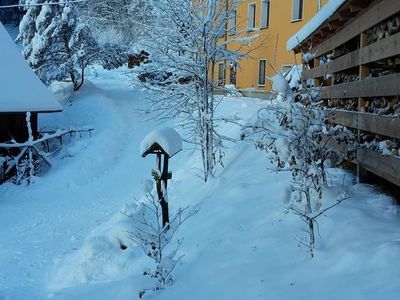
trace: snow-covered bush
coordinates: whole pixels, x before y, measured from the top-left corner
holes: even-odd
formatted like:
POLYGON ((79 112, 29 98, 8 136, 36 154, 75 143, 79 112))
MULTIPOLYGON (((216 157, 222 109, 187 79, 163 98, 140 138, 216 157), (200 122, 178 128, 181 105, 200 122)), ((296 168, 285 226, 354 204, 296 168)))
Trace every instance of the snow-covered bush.
POLYGON ((342 195, 334 204, 327 204, 322 203, 323 188, 326 184, 326 173, 325 166, 333 151, 327 147, 328 141, 332 139, 339 141, 346 139, 347 131, 334 127, 327 126, 329 116, 320 109, 317 94, 313 92, 294 93, 283 76, 279 73, 271 78, 273 90, 277 98, 259 112, 255 122, 246 128, 244 135, 255 137, 256 147, 266 151, 271 162, 275 169, 290 171, 292 176, 292 189, 288 200, 290 209, 307 223, 308 235, 298 241, 307 246, 312 257, 314 255, 315 239, 315 223, 317 218, 328 209, 332 208, 345 199, 342 195))
POLYGON ((143 275, 154 279, 154 286, 145 288, 138 292, 141 300, 147 292, 157 292, 162 290, 173 283, 172 273, 177 265, 181 260, 184 255, 177 254, 183 240, 175 240, 175 236, 182 224, 189 218, 198 212, 196 210, 192 210, 188 207, 178 209, 176 213, 170 219, 170 223, 163 227, 162 216, 162 211, 158 200, 153 193, 150 181, 145 181, 145 187, 146 191, 145 198, 140 201, 136 201, 134 208, 129 208, 122 212, 131 219, 131 229, 128 233, 131 239, 141 247, 145 255, 153 261, 154 266, 144 270, 143 275))

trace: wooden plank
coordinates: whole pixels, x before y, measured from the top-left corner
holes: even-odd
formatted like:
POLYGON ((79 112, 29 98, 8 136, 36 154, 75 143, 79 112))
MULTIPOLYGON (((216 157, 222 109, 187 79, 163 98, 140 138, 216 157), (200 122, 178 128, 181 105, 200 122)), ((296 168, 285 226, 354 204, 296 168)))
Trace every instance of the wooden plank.
POLYGON ((379 153, 369 149, 359 149, 357 152, 357 159, 359 164, 364 168, 382 178, 400 187, 400 158, 392 156, 385 156, 379 153))
POLYGON ((327 74, 334 73, 376 61, 388 58, 393 56, 400 55, 400 31, 399 33, 374 43, 370 45, 340 57, 328 63, 309 70, 303 70, 302 79, 305 80, 311 78, 321 77, 327 74))
POLYGON ((325 87, 320 87, 320 95, 321 99, 335 99, 343 98, 341 99, 349 98, 370 97, 393 96, 400 95, 400 74, 393 74, 389 75, 362 80, 325 87))
POLYGON ((343 29, 339 31, 334 35, 318 45, 314 45, 313 53, 318 53, 319 56, 323 55, 332 50, 354 38, 359 35, 363 32, 383 21, 388 18, 394 15, 400 11, 400 0, 381 0, 374 3, 367 8, 357 16, 353 19, 348 21, 345 25, 343 29))
POLYGON ((326 110, 326 113, 329 114, 330 118, 333 123, 345 126, 386 136, 400 139, 400 117, 385 116, 368 113, 363 113, 354 111, 338 110, 326 110))

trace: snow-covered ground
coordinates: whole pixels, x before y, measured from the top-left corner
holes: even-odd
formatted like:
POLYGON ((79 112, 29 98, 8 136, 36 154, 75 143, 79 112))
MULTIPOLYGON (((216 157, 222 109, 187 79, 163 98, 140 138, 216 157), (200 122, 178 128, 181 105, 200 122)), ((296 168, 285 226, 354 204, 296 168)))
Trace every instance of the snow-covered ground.
MULTIPOLYGON (((365 185, 352 185, 353 177, 343 171, 332 169, 330 179, 335 187, 326 191, 326 200, 334 199, 340 189, 345 189, 351 197, 319 220, 316 257, 311 259, 306 249, 299 246, 295 238, 303 236, 301 220, 285 210, 285 201, 290 183, 290 174, 269 171, 265 154, 259 151, 248 141, 228 145, 224 168, 205 185, 198 176, 200 164, 198 157, 190 145, 184 145, 184 150, 171 160, 172 176, 169 198, 172 211, 187 205, 199 208, 199 212, 184 224, 178 236, 185 238, 180 251, 185 256, 174 272, 175 283, 160 293, 148 298, 169 300, 206 299, 225 300, 288 299, 397 299, 400 291, 400 241, 398 208, 393 205, 390 198, 365 185)), ((153 129, 160 125, 141 113, 144 103, 142 94, 128 85, 127 79, 118 72, 97 71, 70 103, 64 98, 64 113, 44 116, 40 126, 61 128, 95 126, 93 137, 85 136, 69 144, 53 160, 54 166, 30 187, 7 184, 0 186, 0 299, 19 300, 54 299, 135 299, 139 290, 150 284, 142 275, 142 270, 152 262, 125 236, 129 226, 129 218, 119 212, 142 195, 141 181, 150 177, 150 171, 154 164, 153 157, 140 158, 140 141, 153 129), (120 250, 121 241, 128 246, 128 250, 120 250)), ((219 115, 248 119, 262 104, 261 100, 228 98, 219 105, 219 115)), ((240 131, 238 126, 222 123, 221 128, 225 134, 238 138, 240 131)))

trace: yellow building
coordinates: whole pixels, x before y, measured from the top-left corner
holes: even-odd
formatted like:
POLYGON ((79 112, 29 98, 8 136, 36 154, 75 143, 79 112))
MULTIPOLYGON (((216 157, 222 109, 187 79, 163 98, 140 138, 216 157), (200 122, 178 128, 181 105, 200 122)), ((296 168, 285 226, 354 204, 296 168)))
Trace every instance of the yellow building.
MULTIPOLYGON (((250 57, 240 60, 238 69, 235 65, 226 66, 223 62, 219 64, 215 75, 217 80, 223 85, 233 85, 245 94, 257 95, 260 96, 267 95, 271 88, 269 82, 265 79, 265 75, 272 77, 275 73, 272 67, 283 72, 295 64, 301 64, 300 56, 295 57, 293 52, 288 52, 286 47, 287 41, 290 37, 298 31, 309 21, 328 0, 245 0, 239 2, 236 12, 236 19, 229 22, 226 39, 229 39, 236 35, 243 37, 249 37, 253 35, 258 35, 249 48, 240 50, 245 53, 249 53, 250 57)), ((227 47, 234 49, 238 45, 232 44, 227 47)))

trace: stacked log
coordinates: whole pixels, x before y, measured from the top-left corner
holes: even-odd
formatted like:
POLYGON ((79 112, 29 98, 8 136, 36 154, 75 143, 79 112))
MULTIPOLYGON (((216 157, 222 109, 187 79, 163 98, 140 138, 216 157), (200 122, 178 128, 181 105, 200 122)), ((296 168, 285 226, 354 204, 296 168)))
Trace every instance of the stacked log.
POLYGON ((368 39, 368 44, 371 44, 383 39, 391 36, 399 32, 400 32, 400 16, 396 16, 380 23, 367 31, 368 39))

